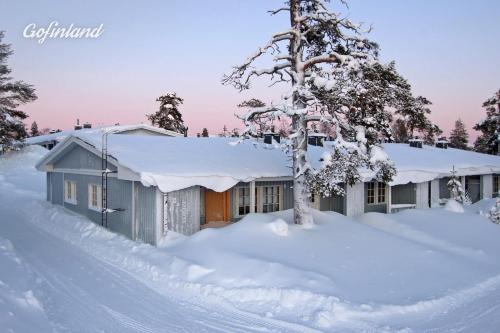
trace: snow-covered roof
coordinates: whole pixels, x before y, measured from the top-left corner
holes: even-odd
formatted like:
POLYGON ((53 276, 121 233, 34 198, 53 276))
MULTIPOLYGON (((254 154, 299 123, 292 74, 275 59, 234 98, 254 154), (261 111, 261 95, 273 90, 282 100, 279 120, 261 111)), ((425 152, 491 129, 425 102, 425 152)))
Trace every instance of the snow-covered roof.
POLYGON ((85 128, 78 130, 70 130, 53 133, 49 134, 26 138, 25 143, 29 145, 57 141, 55 142, 60 142, 71 135, 88 134, 103 133, 103 131, 111 131, 115 133, 120 133, 128 131, 139 130, 144 130, 149 131, 168 136, 182 136, 179 133, 143 124, 136 124, 132 125, 123 125, 107 126, 92 128, 85 128))
MULTIPOLYGON (((248 140, 236 145, 236 138, 169 138, 161 136, 141 136, 109 135, 108 140, 108 152, 124 170, 118 169, 118 177, 131 180, 137 180, 148 186, 152 185, 157 186, 164 192, 168 192, 198 185, 218 191, 225 191, 241 181, 246 182, 261 178, 291 177, 291 159, 274 146, 248 140)), ((458 175, 466 175, 500 173, 500 157, 455 149, 443 149, 427 146, 423 148, 413 148, 406 144, 383 144, 384 149, 397 168, 397 173, 391 185, 404 184, 410 182, 422 182, 442 177, 449 176, 453 165, 458 175)), ((54 156, 72 141, 81 141, 93 148, 97 153, 101 146, 101 135, 78 132, 78 137, 71 137, 50 152, 37 166, 41 170, 54 156)), ((320 160, 327 147, 308 146, 309 160, 313 166, 319 166, 320 160)), ((362 174, 363 180, 367 181, 373 178, 373 172, 364 170, 362 174)))

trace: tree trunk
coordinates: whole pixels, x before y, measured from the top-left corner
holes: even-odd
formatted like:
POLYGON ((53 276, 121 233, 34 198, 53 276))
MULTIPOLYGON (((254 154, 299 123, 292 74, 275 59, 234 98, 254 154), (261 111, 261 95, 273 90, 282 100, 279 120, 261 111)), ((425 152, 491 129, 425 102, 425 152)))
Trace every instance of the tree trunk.
POLYGON ((304 116, 295 116, 293 119, 293 124, 295 133, 295 137, 292 139, 293 155, 293 184, 294 206, 294 223, 308 227, 312 226, 313 222, 309 207, 309 191, 305 182, 305 175, 304 171, 306 166, 307 140, 306 123, 304 116))
MULTIPOLYGON (((304 115, 295 114, 292 118, 292 127, 295 135, 292 137, 293 159, 293 183, 294 205, 294 223, 302 225, 309 228, 313 223, 311 214, 309 208, 309 192, 305 180, 305 169, 307 165, 306 159, 307 149, 307 123, 304 115)), ((292 65, 291 69, 297 74, 296 79, 292 79, 292 88, 303 86, 305 82, 305 73, 301 66, 302 60, 302 49, 300 46, 301 41, 298 33, 295 38, 290 41, 289 53, 292 65)), ((296 21, 300 14, 298 0, 290 0, 290 21, 291 27, 297 31, 300 31, 300 23, 296 21)), ((305 105, 299 93, 300 89, 295 89, 293 96, 293 106, 294 110, 304 109, 305 105)))

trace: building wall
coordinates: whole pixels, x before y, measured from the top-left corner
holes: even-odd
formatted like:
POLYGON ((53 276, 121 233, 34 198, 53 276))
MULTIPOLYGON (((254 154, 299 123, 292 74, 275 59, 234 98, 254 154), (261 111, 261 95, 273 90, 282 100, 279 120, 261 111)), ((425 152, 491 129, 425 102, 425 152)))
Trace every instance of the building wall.
MULTIPOLYGON (((47 172, 47 179, 48 183, 47 190, 47 197, 50 202, 54 204, 60 205, 70 210, 86 217, 97 224, 101 224, 101 213, 97 211, 88 208, 88 190, 89 184, 96 184, 101 186, 101 177, 88 175, 82 175, 73 173, 51 172, 47 172), (76 184, 76 204, 70 203, 64 201, 64 180, 74 181, 76 184)), ((114 178, 108 178, 108 208, 116 209, 121 208, 123 211, 108 213, 108 227, 109 229, 123 234, 131 238, 133 237, 132 230, 132 187, 131 182, 114 178)))
POLYGON ((157 209, 161 209, 161 207, 157 208, 156 199, 156 187, 145 187, 139 182, 133 182, 134 221, 133 226, 133 239, 137 239, 150 244, 155 244, 159 236, 156 232, 156 213, 157 209))
POLYGON ((164 134, 153 131, 151 131, 146 129, 142 129, 138 128, 140 129, 136 129, 124 131, 115 134, 135 135, 141 135, 160 136, 167 136, 164 134))
POLYGON ((364 183, 358 183, 352 186, 347 186, 346 190, 345 205, 345 212, 347 216, 353 217, 361 215, 364 211, 365 202, 364 193, 364 183))
MULTIPOLYGON (((60 158, 54 162, 54 168, 65 169, 75 169, 100 170, 102 169, 100 157, 76 144, 74 144, 69 147, 62 153, 60 158)), ((116 172, 116 167, 109 163, 108 164, 108 169, 116 172)))
POLYGON ((337 212, 341 214, 345 214, 345 201, 344 196, 335 196, 337 195, 330 197, 320 197, 320 200, 319 207, 321 211, 333 211, 337 212))
POLYGON ((430 202, 430 186, 431 186, 430 182, 423 182, 421 183, 417 183, 416 186, 416 208, 429 208, 430 202))
POLYGON ((481 198, 483 199, 487 199, 492 198, 493 194, 493 175, 481 175, 481 198))
POLYGON ((164 202, 163 219, 164 230, 171 230, 186 235, 190 235, 200 230, 200 211, 201 207, 200 202, 200 186, 194 186, 185 189, 164 194, 163 198, 164 202))
POLYGON ((390 187, 391 191, 391 204, 416 204, 417 200, 416 199, 416 189, 417 187, 415 183, 409 183, 407 184, 396 185, 390 187))

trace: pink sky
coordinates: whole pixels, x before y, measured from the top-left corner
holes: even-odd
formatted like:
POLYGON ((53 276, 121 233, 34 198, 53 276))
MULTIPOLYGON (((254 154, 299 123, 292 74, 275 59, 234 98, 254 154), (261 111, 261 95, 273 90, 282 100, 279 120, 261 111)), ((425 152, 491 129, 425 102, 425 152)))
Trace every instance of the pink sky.
MULTIPOLYGON (((147 6, 140 2, 105 1, 71 2, 9 1, 0 12, 1 29, 6 31, 5 41, 12 44, 15 53, 9 60, 14 77, 35 85, 39 99, 25 107, 30 116, 26 122, 38 121, 39 127, 68 129, 73 127, 77 118, 95 125, 120 123, 125 124, 147 122, 145 115, 158 109, 155 99, 165 91, 174 91, 186 101, 181 108, 190 135, 194 135, 206 126, 212 134, 219 133, 225 124, 229 130, 242 125, 234 116, 237 103, 254 96, 268 102, 279 97, 279 92, 266 90, 266 82, 257 83, 256 88, 244 94, 220 84, 222 75, 230 71, 232 65, 241 62, 260 45, 266 42, 272 32, 281 31, 287 23, 286 17, 270 17, 266 11, 280 5, 278 0, 227 1, 203 2, 192 0, 150 1, 147 6), (22 36, 23 29, 31 22, 43 26, 56 19, 62 24, 76 23, 85 26, 104 25, 104 34, 96 40, 49 40, 41 45, 22 36)), ((467 124, 472 140, 478 135, 472 130, 472 125, 485 116, 481 104, 500 87, 500 45, 497 41, 500 33, 500 1, 482 0, 475 2, 448 0, 435 1, 427 0, 384 0, 378 1, 350 0, 350 18, 374 24, 371 38, 380 44, 382 61, 395 60, 399 71, 410 81, 416 94, 425 96, 433 102, 431 118, 448 134, 456 119, 460 118, 467 124)))

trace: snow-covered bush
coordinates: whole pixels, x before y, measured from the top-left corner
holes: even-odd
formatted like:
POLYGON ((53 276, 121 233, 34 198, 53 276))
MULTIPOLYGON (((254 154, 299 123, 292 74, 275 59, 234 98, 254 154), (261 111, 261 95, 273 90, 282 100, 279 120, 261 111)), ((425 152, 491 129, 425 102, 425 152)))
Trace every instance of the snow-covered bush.
POLYGON ((497 197, 497 199, 494 206, 491 209, 488 215, 488 216, 493 223, 500 224, 500 197, 497 197))

